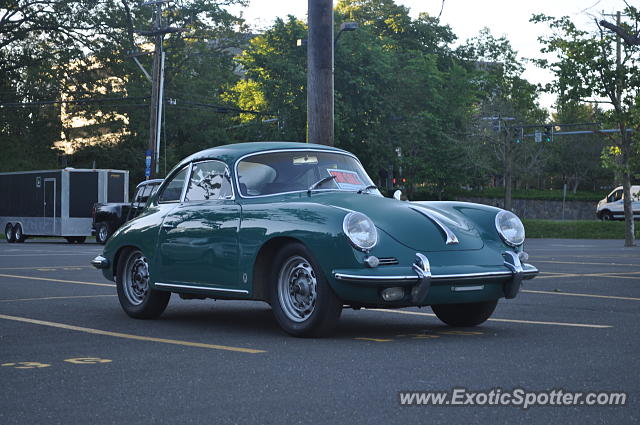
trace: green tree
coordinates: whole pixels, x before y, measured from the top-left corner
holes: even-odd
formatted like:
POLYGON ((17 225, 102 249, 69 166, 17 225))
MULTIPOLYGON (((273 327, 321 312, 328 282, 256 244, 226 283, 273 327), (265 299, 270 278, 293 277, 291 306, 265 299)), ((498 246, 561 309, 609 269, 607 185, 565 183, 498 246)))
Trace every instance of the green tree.
MULTIPOLYGON (((640 46, 618 43, 609 31, 599 26, 590 30, 579 29, 568 17, 555 18, 543 15, 535 15, 531 21, 547 25, 551 30, 551 35, 541 38, 544 45, 542 53, 555 53, 557 60, 539 60, 538 64, 552 71, 557 79, 547 88, 557 93, 561 101, 584 101, 604 99, 612 108, 611 116, 620 132, 617 137, 612 138, 613 145, 619 149, 621 158, 620 164, 624 191, 625 233, 625 246, 635 246, 633 215, 630 192, 633 158, 636 148, 634 138, 627 130, 634 127, 636 132, 640 130, 640 122, 634 119, 638 114, 638 97, 640 93, 640 46)), ((635 8, 628 6, 624 13, 634 16, 638 16, 635 8)), ((626 30, 631 31, 629 25, 623 25, 626 30)))

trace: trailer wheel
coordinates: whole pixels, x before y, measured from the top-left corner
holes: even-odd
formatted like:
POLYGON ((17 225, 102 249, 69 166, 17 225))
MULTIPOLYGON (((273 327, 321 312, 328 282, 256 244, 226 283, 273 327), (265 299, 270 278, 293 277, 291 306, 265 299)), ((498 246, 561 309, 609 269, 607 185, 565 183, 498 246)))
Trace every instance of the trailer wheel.
POLYGON ((72 244, 74 243, 78 243, 80 244, 85 242, 86 238, 85 236, 69 236, 64 238, 68 241, 68 243, 72 244))
POLYGON ((21 224, 17 223, 14 227, 15 242, 21 243, 25 241, 26 240, 26 236, 24 235, 23 230, 21 226, 21 224))
POLYGON ((101 222, 96 227, 96 241, 100 244, 105 244, 107 240, 110 236, 109 225, 108 227, 107 223, 101 222))
POLYGON ((7 223, 6 227, 5 228, 5 237, 8 243, 12 243, 15 242, 15 231, 11 223, 7 223))

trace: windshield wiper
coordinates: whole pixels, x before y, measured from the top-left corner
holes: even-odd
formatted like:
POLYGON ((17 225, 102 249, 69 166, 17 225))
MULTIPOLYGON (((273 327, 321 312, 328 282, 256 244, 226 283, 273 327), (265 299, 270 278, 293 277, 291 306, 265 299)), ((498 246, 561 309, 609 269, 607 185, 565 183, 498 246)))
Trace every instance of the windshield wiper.
POLYGON ((314 190, 323 184, 329 181, 333 180, 338 176, 334 175, 330 175, 330 176, 325 177, 313 184, 308 188, 308 192, 309 194, 314 190))
POLYGON ((371 185, 367 186, 358 190, 357 193, 360 194, 367 192, 367 193, 372 189, 378 189, 376 185, 371 185))

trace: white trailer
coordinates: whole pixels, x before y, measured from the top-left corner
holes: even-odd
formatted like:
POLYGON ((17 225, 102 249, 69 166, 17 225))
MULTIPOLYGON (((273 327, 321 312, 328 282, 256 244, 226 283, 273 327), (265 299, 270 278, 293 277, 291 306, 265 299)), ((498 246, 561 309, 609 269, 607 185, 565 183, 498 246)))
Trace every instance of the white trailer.
POLYGON ((66 169, 0 173, 0 228, 4 228, 7 242, 23 242, 28 236, 63 236, 71 243, 81 243, 92 234, 92 210, 95 202, 128 202, 129 174, 124 170, 98 169, 84 169, 64 168, 66 169))

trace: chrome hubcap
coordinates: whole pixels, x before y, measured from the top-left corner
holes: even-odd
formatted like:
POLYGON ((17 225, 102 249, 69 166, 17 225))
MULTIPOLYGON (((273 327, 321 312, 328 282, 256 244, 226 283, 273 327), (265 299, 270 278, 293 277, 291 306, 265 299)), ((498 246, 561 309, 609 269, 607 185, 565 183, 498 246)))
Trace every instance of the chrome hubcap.
POLYGON ((99 236, 102 241, 105 241, 107 237, 107 230, 105 226, 101 226, 99 232, 99 236))
POLYGON ((145 299, 149 290, 149 281, 148 264, 146 259, 140 252, 136 252, 130 256, 125 267, 124 274, 124 280, 123 284, 124 292, 129 302, 134 305, 140 305, 145 299))
POLYGON ((286 316, 291 320, 297 322, 304 322, 314 311, 317 298, 317 282, 316 275, 311 265, 305 258, 299 256, 295 256, 288 259, 284 264, 280 272, 278 279, 278 296, 280 304, 286 316))

